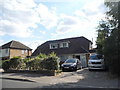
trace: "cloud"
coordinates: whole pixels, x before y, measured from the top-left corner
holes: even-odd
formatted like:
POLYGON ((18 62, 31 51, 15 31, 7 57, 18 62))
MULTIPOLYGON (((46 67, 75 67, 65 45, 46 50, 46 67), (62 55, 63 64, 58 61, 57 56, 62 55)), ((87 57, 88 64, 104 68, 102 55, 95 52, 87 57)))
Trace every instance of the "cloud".
POLYGON ((94 0, 90 2, 87 2, 87 4, 84 4, 83 7, 82 7, 79 9, 74 11, 73 14, 74 15, 61 14, 60 17, 60 21, 57 26, 56 32, 54 33, 52 33, 53 38, 59 38, 65 36, 69 35, 68 36, 70 37, 79 36, 85 36, 87 38, 91 38, 91 41, 93 37, 94 39, 94 43, 95 41, 96 35, 95 31, 96 33, 96 28, 100 20, 104 18, 105 16, 105 8, 103 4, 104 4, 101 0, 95 1, 97 0, 94 0))
POLYGON ((35 28, 38 26, 35 24, 40 22, 39 15, 34 9, 33 9, 36 5, 33 0, 4 0, 4 1, 0 3, 1 7, 3 11, 0 14, 1 19, 0 20, 0 31, 2 34, 0 35, 9 35, 19 37, 27 37, 31 36, 32 32, 33 31, 29 28, 35 28))
POLYGON ((19 41, 32 49, 32 51, 33 53, 35 49, 40 45, 46 41, 44 40, 35 40, 30 42, 26 41, 19 41))
POLYGON ((61 20, 59 21, 56 31, 57 33, 62 34, 66 33, 73 29, 78 23, 79 25, 79 18, 74 16, 70 16, 65 14, 61 14, 60 17, 61 20))
POLYGON ((0 32, 4 34, 1 35, 9 35, 19 37, 29 37, 31 35, 32 31, 24 25, 20 23, 13 23, 7 20, 1 20, 0 24, 3 26, 0 28, 0 32), (4 31, 3 32, 3 30, 4 30, 4 31))
POLYGON ((104 14, 106 10, 106 9, 104 5, 104 0, 96 0, 98 1, 94 0, 92 2, 88 2, 80 9, 82 10, 77 10, 73 13, 77 16, 80 17, 89 21, 92 23, 95 23, 99 21, 105 17, 105 14, 104 14))
POLYGON ((55 12, 56 8, 54 7, 52 7, 49 11, 48 7, 40 3, 41 4, 37 4, 33 1, 35 0, 5 0, 2 2, 0 2, 0 6, 2 9, 2 11, 0 13, 0 34, 1 36, 8 35, 17 37, 21 37, 25 38, 30 36, 34 33, 32 33, 34 29, 38 28, 40 23, 42 25, 46 28, 49 29, 50 29, 56 26, 58 22, 58 18, 55 12))
POLYGON ((103 3, 104 5, 104 0, 92 0, 91 2, 87 2, 82 8, 85 13, 89 15, 92 15, 98 13, 98 10, 100 12, 105 10, 104 6, 103 3))
POLYGON ((42 24, 45 28, 50 29, 56 26, 58 22, 58 18, 59 19, 55 12, 56 8, 55 10, 55 7, 52 7, 52 9, 47 9, 49 8, 44 5, 40 3, 37 7, 36 10, 39 14, 40 18, 40 24, 42 24))
POLYGON ((42 34, 46 34, 46 32, 47 31, 43 30, 38 31, 42 34))
POLYGON ((60 35, 61 32, 62 34, 67 32, 67 34, 69 30, 71 32, 72 30, 73 32, 76 30, 81 30, 79 31, 88 30, 92 28, 93 30, 97 25, 100 20, 105 17, 104 11, 103 8, 105 9, 105 8, 102 1, 100 0, 97 1, 95 0, 93 2, 89 2, 83 6, 80 10, 76 10, 72 13, 75 15, 71 16, 63 14, 61 14, 61 18, 60 16, 61 20, 59 24, 58 23, 57 31, 60 35))

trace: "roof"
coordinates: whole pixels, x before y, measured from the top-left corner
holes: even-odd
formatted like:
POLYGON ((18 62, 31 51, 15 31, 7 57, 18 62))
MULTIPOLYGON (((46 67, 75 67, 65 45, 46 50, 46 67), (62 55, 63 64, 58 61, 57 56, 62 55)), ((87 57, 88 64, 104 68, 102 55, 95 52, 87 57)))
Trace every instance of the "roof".
POLYGON ((40 54, 41 53, 48 54, 52 52, 54 52, 58 55, 65 54, 72 54, 85 53, 89 53, 89 49, 90 43, 93 43, 91 41, 84 37, 76 37, 72 38, 68 38, 64 39, 54 40, 48 41, 44 43, 37 47, 37 49, 33 52, 32 56, 36 56, 40 54), (49 48, 49 44, 54 43, 60 43, 61 42, 68 42, 69 44, 69 48, 63 48, 51 49, 49 48))
POLYGON ((12 41, 9 42, 3 45, 2 44, 2 49, 7 48, 19 49, 32 50, 32 49, 25 45, 17 41, 12 40, 12 41))

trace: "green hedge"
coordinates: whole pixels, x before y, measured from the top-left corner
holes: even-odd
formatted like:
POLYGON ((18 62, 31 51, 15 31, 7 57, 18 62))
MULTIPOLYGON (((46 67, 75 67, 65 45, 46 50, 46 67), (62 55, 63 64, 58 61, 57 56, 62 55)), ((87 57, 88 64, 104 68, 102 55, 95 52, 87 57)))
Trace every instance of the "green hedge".
POLYGON ((59 58, 57 57, 49 57, 41 61, 41 67, 42 69, 53 70, 59 70, 59 58))
POLYGON ((56 55, 55 53, 52 53, 48 55, 42 54, 41 54, 34 58, 30 59, 26 58, 27 59, 22 59, 19 57, 14 57, 9 60, 7 60, 3 61, 2 68, 5 70, 11 69, 12 70, 59 70, 59 66, 60 68, 59 63, 59 59, 56 55))
POLYGON ((23 59, 22 59, 19 57, 14 57, 9 60, 7 60, 3 61, 2 66, 3 69, 5 70, 9 69, 13 69, 17 70, 24 69, 26 68, 26 64, 24 63, 23 59))

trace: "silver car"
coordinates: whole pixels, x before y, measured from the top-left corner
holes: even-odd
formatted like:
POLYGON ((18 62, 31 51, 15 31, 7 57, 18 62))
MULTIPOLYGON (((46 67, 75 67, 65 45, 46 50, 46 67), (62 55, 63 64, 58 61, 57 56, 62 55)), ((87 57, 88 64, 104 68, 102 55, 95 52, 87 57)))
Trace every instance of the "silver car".
POLYGON ((103 55, 97 54, 93 54, 95 55, 91 55, 89 61, 88 62, 88 66, 89 70, 96 69, 105 69, 105 67, 103 55))

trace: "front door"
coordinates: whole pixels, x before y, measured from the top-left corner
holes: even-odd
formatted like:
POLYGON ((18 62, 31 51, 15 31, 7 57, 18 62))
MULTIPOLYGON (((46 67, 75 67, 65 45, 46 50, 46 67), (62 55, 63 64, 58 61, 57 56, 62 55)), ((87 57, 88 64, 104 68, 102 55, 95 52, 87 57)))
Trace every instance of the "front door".
POLYGON ((85 54, 81 54, 80 57, 81 62, 82 66, 83 67, 87 67, 86 55, 85 54))

